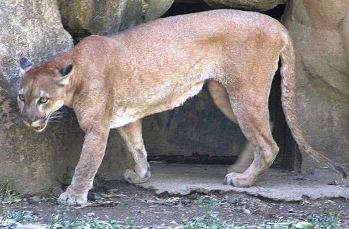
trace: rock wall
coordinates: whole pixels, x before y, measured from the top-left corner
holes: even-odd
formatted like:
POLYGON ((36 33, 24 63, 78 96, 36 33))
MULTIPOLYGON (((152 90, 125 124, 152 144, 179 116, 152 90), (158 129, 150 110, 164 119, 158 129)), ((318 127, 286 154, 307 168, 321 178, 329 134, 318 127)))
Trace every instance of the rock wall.
POLYGON ((297 73, 297 91, 298 115, 307 140, 317 149, 321 150, 326 153, 329 157, 341 163, 349 163, 349 157, 349 57, 348 53, 349 36, 349 0, 292 0, 288 4, 284 14, 283 21, 290 33, 294 41, 297 57, 296 69, 297 73))
POLYGON ((24 192, 33 192, 47 188, 54 182, 52 174, 55 169, 54 162, 54 156, 61 152, 63 152, 68 149, 62 144, 62 140, 67 141, 74 136, 74 131, 69 130, 66 125, 52 127, 50 131, 42 135, 37 135, 25 128, 18 116, 16 101, 16 97, 18 88, 19 76, 18 59, 22 56, 27 56, 31 58, 36 62, 39 62, 68 50, 73 46, 73 41, 70 35, 64 30, 60 21, 60 17, 58 9, 54 0, 37 1, 35 0, 9 0, 0 2, 0 114, 1 119, 0 132, 0 183, 9 182, 17 189, 24 192))
POLYGON ((280 4, 284 4, 287 0, 236 0, 204 0, 207 4, 215 8, 226 8, 226 7, 238 9, 249 10, 260 11, 264 11, 269 10, 280 4))
POLYGON ((159 1, 155 0, 149 0, 145 1, 141 0, 123 0, 119 1, 107 0, 103 1, 93 0, 58 0, 63 23, 69 32, 75 37, 83 37, 92 34, 97 34, 104 35, 118 32, 125 29, 146 21, 152 20, 159 17, 170 8, 174 0, 163 0, 159 1))

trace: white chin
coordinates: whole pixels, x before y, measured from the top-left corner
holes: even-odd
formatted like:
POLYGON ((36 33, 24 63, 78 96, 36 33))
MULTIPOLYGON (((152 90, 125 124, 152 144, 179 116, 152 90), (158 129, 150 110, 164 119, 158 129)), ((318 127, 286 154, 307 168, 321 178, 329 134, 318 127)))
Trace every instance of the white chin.
POLYGON ((39 133, 40 132, 44 131, 47 125, 48 120, 48 118, 45 122, 44 126, 41 128, 33 128, 34 131, 39 133))

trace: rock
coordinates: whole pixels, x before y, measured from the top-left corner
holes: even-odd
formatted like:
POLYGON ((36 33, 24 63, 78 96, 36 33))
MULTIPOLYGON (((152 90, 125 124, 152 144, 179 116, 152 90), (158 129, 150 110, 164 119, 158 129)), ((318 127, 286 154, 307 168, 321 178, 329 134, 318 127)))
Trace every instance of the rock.
POLYGON ((316 149, 325 152, 327 156, 336 161, 341 163, 345 163, 349 162, 349 143, 348 139, 349 133, 349 64, 349 0, 338 1, 334 0, 292 0, 287 6, 283 17, 283 21, 294 41, 297 57, 296 67, 297 79, 297 101, 298 105, 297 110, 299 120, 304 134, 308 142, 316 149))
MULTIPOLYGON (((52 123, 44 133, 38 134, 29 129, 22 124, 17 107, 16 98, 20 76, 19 75, 18 61, 23 55, 31 58, 35 63, 39 63, 68 50, 72 47, 73 41, 70 35, 64 30, 60 20, 58 8, 55 0, 45 0, 41 1, 31 0, 9 0, 0 2, 0 16, 1 20, 0 29, 0 156, 0 183, 9 183, 10 187, 22 193, 34 194, 48 189, 53 185, 57 185, 58 181, 62 182, 64 175, 70 168, 75 166, 80 154, 83 139, 83 135, 72 113, 68 112, 60 123, 52 123)), ((119 177, 125 168, 125 156, 119 155, 107 153, 105 165, 101 170, 100 175, 107 178, 114 177, 119 177), (123 161, 120 165, 114 162, 123 161), (110 158, 114 155, 118 158, 110 158)), ((125 151, 113 132, 113 140, 108 147, 121 153, 125 151)))
POLYGON ((18 225, 14 228, 21 229, 44 229, 47 228, 43 225, 37 224, 26 224, 22 225, 24 224, 20 224, 18 225))
POLYGON ((284 4, 288 0, 256 0, 252 1, 248 0, 204 0, 207 4, 215 8, 230 8, 246 10, 263 11, 265 11, 273 8, 280 4, 284 4))
POLYGON ((315 228, 314 225, 308 222, 299 222, 294 226, 298 229, 313 229, 315 228))
POLYGON ((152 0, 147 1, 137 0, 124 0, 120 1, 108 0, 101 1, 97 0, 58 0, 63 21, 63 24, 72 35, 78 37, 83 37, 92 34, 99 34, 103 35, 108 34, 115 33, 143 22, 151 20, 159 17, 166 12, 172 4, 174 0, 164 0, 160 1, 152 0))
POLYGON ((60 129, 62 135, 57 136, 46 134, 38 135, 28 130, 21 122, 18 113, 16 99, 20 75, 19 77, 18 59, 23 56, 27 56, 31 58, 37 63, 65 51, 71 48, 73 44, 71 37, 63 28, 60 22, 58 8, 53 0, 38 1, 32 0, 11 0, 0 2, 0 16, 1 20, 0 31, 0 115, 0 143, 1 147, 0 154, 0 183, 10 182, 12 187, 25 192, 35 192, 41 190, 54 182, 47 175, 51 174, 53 156, 53 152, 65 148, 53 146, 59 143, 64 133, 64 129, 60 129))

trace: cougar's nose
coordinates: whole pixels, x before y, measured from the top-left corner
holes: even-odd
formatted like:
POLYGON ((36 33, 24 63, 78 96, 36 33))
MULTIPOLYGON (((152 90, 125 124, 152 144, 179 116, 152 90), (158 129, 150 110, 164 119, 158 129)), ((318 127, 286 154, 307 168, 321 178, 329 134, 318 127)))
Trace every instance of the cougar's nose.
POLYGON ((30 127, 37 128, 42 126, 41 123, 42 125, 42 121, 41 119, 37 120, 27 120, 23 119, 23 121, 26 125, 30 127))
POLYGON ((23 122, 28 126, 31 126, 34 121, 35 123, 35 118, 29 117, 22 117, 23 122))
POLYGON ((37 126, 39 120, 37 119, 35 115, 28 114, 28 112, 23 112, 22 115, 22 119, 24 123, 25 124, 30 127, 34 127, 37 126))

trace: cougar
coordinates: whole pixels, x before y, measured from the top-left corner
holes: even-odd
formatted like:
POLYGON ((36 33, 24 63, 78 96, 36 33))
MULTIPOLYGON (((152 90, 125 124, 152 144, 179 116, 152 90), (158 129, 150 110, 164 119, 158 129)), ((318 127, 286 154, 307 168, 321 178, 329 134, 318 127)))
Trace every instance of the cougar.
POLYGON ((21 59, 20 66, 24 75, 19 88, 18 103, 23 122, 38 133, 44 130, 51 115, 65 105, 74 109, 80 126, 85 133, 85 138, 80 159, 76 167, 72 182, 65 192, 60 195, 59 202, 71 205, 86 204, 87 195, 92 186, 94 177, 103 159, 110 129, 116 128, 125 142, 134 160, 133 166, 125 171, 124 178, 131 183, 139 183, 147 181, 150 177, 149 165, 147 161, 147 154, 142 137, 141 119, 152 114, 172 109, 181 105, 188 99, 198 94, 206 82, 214 101, 220 110, 232 121, 237 123, 248 140, 253 145, 254 155, 248 157, 249 165, 239 171, 229 172, 225 177, 225 184, 241 187, 253 185, 259 175, 271 166, 278 152, 278 147, 272 136, 269 121, 268 98, 274 74, 278 67, 279 58, 281 58, 282 92, 282 105, 286 116, 286 120, 300 149, 313 157, 345 175, 341 167, 311 147, 305 140, 297 120, 295 86, 295 54, 291 39, 287 31, 277 20, 259 13, 234 10, 216 10, 159 19, 110 36, 89 36, 82 40, 70 51, 36 67, 26 58, 21 59))

